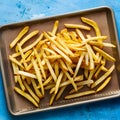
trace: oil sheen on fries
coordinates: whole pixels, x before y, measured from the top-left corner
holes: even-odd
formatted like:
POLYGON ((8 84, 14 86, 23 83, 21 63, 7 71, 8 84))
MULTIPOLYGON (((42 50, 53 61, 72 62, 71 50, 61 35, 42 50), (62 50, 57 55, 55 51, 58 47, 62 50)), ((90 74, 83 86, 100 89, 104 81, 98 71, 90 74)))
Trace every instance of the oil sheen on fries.
POLYGON ((83 24, 69 23, 64 23, 64 28, 60 30, 59 27, 60 22, 57 19, 54 24, 51 31, 47 31, 41 32, 41 34, 39 30, 34 30, 29 33, 30 26, 26 26, 19 32, 17 36, 10 44, 10 49, 15 52, 9 55, 9 59, 12 65, 15 85, 14 90, 20 95, 24 97, 29 101, 36 107, 40 107, 40 103, 42 99, 44 100, 48 93, 52 96, 49 99, 49 105, 53 105, 55 101, 59 101, 61 98, 66 100, 69 99, 73 99, 81 97, 86 96, 97 94, 106 88, 108 84, 112 78, 112 73, 115 68, 114 61, 115 63, 115 58, 104 50, 106 47, 114 49, 115 48, 115 44, 104 42, 109 36, 102 35, 101 31, 97 22, 89 18, 81 17, 83 24), (30 42, 30 39, 35 36, 39 38, 34 39, 34 42, 30 42), (94 36, 89 34, 92 28, 94 32, 94 36), (110 63, 110 67, 107 66, 108 62, 110 63), (29 44, 22 45, 27 42, 29 44))

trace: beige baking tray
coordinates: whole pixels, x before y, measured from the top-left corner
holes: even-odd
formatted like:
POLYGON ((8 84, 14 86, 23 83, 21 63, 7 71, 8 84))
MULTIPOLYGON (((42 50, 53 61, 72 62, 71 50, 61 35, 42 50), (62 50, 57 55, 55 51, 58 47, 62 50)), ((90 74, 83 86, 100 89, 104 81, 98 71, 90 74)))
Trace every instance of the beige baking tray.
POLYGON ((49 110, 65 107, 70 106, 82 104, 90 102, 108 99, 112 98, 117 97, 120 95, 120 76, 119 69, 120 71, 119 56, 119 43, 118 41, 114 15, 112 10, 108 7, 98 7, 100 8, 95 8, 87 10, 74 12, 72 13, 65 14, 48 17, 43 18, 35 20, 27 21, 5 25, 0 27, 0 55, 1 69, 3 78, 3 82, 8 108, 11 114, 16 115, 20 115, 25 114, 32 113, 49 110), (12 67, 8 57, 12 52, 9 47, 9 45, 18 33, 24 26, 28 25, 30 26, 30 30, 29 32, 37 29, 41 31, 51 31, 53 25, 56 19, 60 21, 59 29, 61 29, 65 26, 62 25, 65 23, 75 23, 84 24, 80 21, 80 17, 82 17, 82 16, 95 20, 98 24, 100 28, 103 35, 107 35, 108 37, 108 41, 116 45, 117 47, 113 49, 111 48, 109 51, 112 56, 116 58, 117 61, 115 63, 116 68, 112 74, 112 79, 109 85, 102 91, 96 94, 82 97, 69 100, 66 100, 62 98, 59 100, 54 102, 52 106, 49 106, 49 100, 50 96, 46 95, 44 99, 41 100, 40 104, 40 108, 38 108, 34 107, 31 103, 16 93, 14 92, 13 88, 15 83, 14 82, 12 67))

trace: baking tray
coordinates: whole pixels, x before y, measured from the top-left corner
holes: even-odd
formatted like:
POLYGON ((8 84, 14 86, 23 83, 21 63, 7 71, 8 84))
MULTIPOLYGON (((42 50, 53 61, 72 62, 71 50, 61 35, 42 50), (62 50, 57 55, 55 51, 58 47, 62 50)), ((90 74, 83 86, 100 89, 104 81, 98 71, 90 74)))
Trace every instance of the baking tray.
POLYGON ((115 20, 113 12, 110 7, 102 6, 104 7, 95 8, 87 10, 82 11, 78 11, 71 13, 64 14, 55 16, 47 17, 39 19, 17 23, 10 24, 6 25, 0 27, 0 55, 1 61, 0 59, 1 64, 1 68, 3 79, 3 81, 8 108, 11 114, 15 115, 19 115, 43 111, 50 110, 58 108, 76 105, 96 101, 108 99, 120 96, 120 75, 119 70, 120 72, 119 55, 119 42, 117 37, 117 33, 115 24, 115 20), (109 85, 101 92, 96 94, 78 98, 70 100, 67 100, 61 99, 56 102, 51 106, 49 106, 49 101, 48 97, 50 96, 44 98, 40 103, 40 108, 35 108, 32 104, 22 97, 16 93, 15 93, 13 89, 14 85, 13 74, 11 65, 8 57, 11 52, 9 48, 9 45, 11 42, 19 32, 24 26, 28 25, 30 26, 30 30, 29 32, 37 29, 41 31, 51 31, 53 24, 55 20, 59 20, 60 22, 59 29, 62 29, 64 23, 79 23, 84 24, 80 21, 80 17, 82 17, 82 16, 95 20, 98 24, 100 28, 103 35, 107 35, 108 37, 108 41, 116 45, 117 47, 113 49, 110 49, 110 54, 111 52, 112 56, 116 58, 115 66, 116 66, 114 71, 112 74, 112 79, 109 85))

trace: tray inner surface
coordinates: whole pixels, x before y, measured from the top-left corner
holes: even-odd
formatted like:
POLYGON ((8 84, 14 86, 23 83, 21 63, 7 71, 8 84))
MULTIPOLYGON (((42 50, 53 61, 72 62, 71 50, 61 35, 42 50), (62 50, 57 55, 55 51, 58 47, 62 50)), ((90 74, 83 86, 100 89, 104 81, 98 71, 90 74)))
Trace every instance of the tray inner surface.
MULTIPOLYGON (((1 41, 1 51, 4 71, 5 77, 4 83, 6 83, 6 94, 8 94, 8 100, 11 108, 13 112, 27 112, 32 111, 37 109, 30 103, 25 99, 19 95, 14 92, 13 89, 14 85, 13 74, 12 68, 8 58, 9 54, 13 53, 12 52, 9 48, 9 45, 11 42, 19 32, 24 26, 28 25, 30 26, 30 30, 29 33, 34 30, 47 31, 51 31, 52 29, 52 25, 53 25, 55 20, 57 19, 60 21, 59 28, 60 31, 63 27, 64 29, 64 23, 74 23, 83 24, 80 19, 82 16, 95 20, 98 24, 101 30, 102 34, 103 35, 107 35, 108 37, 107 41, 111 42, 115 44, 116 44, 116 40, 114 31, 111 33, 112 30, 114 30, 113 25, 112 21, 112 17, 110 12, 109 9, 102 9, 98 10, 88 11, 86 12, 73 14, 65 16, 63 16, 55 18, 54 17, 52 18, 42 20, 38 20, 22 23, 5 26, 1 29, 1 37, 0 35, 1 41), (113 40, 114 38, 114 42, 113 40)), ((99 100, 99 98, 100 98, 113 95, 118 93, 119 89, 119 85, 117 72, 116 71, 118 70, 114 70, 113 74, 112 72, 112 77, 111 81, 107 87, 101 92, 94 95, 87 96, 75 99, 69 100, 65 100, 61 98, 61 99, 55 102, 54 103, 52 106, 57 106, 57 107, 68 104, 71 105, 74 103, 81 103, 84 101, 88 101, 92 99, 94 100, 95 98, 99 100)), ((45 95, 47 96, 40 102, 40 107, 37 111, 48 108, 52 108, 53 107, 49 106, 49 100, 50 96, 49 95, 45 95)), ((110 53, 110 54, 116 58, 117 53, 118 54, 116 49, 113 50, 112 48, 106 50, 110 53)), ((93 30, 90 34, 94 34, 93 30)), ((108 64, 108 66, 111 66, 111 64, 108 64)))

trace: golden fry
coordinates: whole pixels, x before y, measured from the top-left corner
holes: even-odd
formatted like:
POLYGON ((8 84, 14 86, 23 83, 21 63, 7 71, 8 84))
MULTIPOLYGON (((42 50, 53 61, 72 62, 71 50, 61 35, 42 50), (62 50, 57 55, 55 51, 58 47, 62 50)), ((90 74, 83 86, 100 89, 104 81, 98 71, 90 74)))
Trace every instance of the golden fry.
POLYGON ((64 23, 65 27, 70 28, 77 28, 86 30, 90 30, 90 27, 84 25, 72 24, 65 24, 64 23))
POLYGON ((107 72, 94 82, 91 86, 91 88, 93 88, 97 86, 99 84, 104 80, 111 74, 115 67, 115 65, 112 65, 112 66, 107 72))
POLYGON ((31 82, 33 87, 36 94, 39 98, 42 98, 43 96, 37 87, 36 83, 34 79, 32 79, 31 82))
POLYGON ((87 91, 76 93, 69 95, 66 96, 65 99, 70 99, 79 97, 88 95, 93 94, 96 92, 94 90, 90 90, 88 91, 87 91))
POLYGON ((38 81, 40 85, 43 96, 44 94, 44 89, 43 85, 42 80, 41 72, 40 72, 37 64, 33 57, 32 58, 32 62, 36 75, 38 81))
POLYGON ((38 103, 27 93, 23 91, 17 87, 14 87, 14 90, 21 95, 27 99, 37 107, 39 107, 38 103))
POLYGON ((103 56, 108 60, 115 62, 116 61, 115 58, 114 58, 99 48, 94 46, 93 48, 103 56))
POLYGON ((105 89, 105 85, 106 87, 109 82, 110 82, 111 78, 112 77, 108 77, 104 82, 99 88, 97 88, 96 92, 98 92, 102 90, 103 90, 104 87, 105 89))
POLYGON ((52 32, 55 36, 56 33, 58 28, 59 22, 60 21, 56 20, 53 27, 52 32))
POLYGON ((40 100, 35 94, 27 83, 28 82, 24 81, 23 82, 27 90, 30 94, 37 102, 38 104, 40 101, 40 100))
POLYGON ((29 28, 29 26, 25 26, 17 36, 12 42, 11 44, 10 42, 10 48, 13 48, 20 39, 28 32, 29 28))

